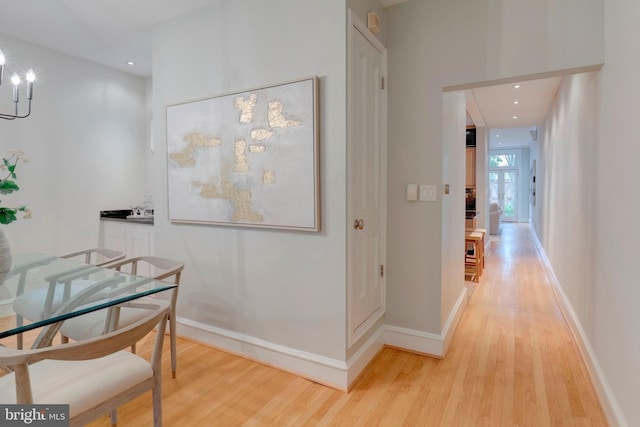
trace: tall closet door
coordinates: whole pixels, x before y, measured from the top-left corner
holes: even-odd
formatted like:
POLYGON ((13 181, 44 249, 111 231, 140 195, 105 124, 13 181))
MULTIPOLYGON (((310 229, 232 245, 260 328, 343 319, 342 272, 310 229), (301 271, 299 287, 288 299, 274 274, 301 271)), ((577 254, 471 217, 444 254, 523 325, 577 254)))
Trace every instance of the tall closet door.
POLYGON ((355 343, 385 313, 385 276, 384 272, 386 236, 386 95, 384 87, 384 80, 386 69, 386 51, 381 44, 357 18, 350 13, 350 27, 348 49, 348 213, 348 319, 349 345, 355 343))

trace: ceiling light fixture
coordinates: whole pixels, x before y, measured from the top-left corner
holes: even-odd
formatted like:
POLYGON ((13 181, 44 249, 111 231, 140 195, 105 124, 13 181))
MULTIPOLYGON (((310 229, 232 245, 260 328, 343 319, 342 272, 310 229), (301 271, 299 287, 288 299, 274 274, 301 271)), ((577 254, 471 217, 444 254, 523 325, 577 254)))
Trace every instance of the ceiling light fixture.
POLYGON ((135 62, 133 61, 127 61, 127 64, 131 66, 135 65, 135 62))
POLYGON ((513 116, 513 119, 518 119, 518 116, 513 116))
POLYGON ((519 103, 519 101, 518 100, 514 100, 513 103, 514 105, 518 105, 519 103))
MULTIPOLYGON (((13 101, 15 104, 15 110, 14 114, 0 113, 0 119, 13 120, 17 118, 25 118, 29 116, 31 112, 31 103, 33 95, 33 84, 35 81, 35 72, 30 68, 25 75, 28 105, 28 109, 27 113, 23 115, 19 115, 19 87, 21 83, 21 77, 16 73, 11 74, 11 81, 13 85, 13 101)), ((6 59, 3 52, 0 49, 0 85, 2 85, 5 63, 6 59)))
POLYGON ((513 88, 517 89, 521 87, 520 84, 517 84, 513 86, 515 87, 513 88))

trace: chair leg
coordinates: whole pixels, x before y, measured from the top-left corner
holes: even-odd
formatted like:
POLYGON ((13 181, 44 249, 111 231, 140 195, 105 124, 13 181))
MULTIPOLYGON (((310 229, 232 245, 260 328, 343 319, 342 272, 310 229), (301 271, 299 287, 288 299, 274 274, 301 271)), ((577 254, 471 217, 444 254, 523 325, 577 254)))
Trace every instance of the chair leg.
POLYGON ((161 382, 161 378, 159 374, 156 377, 154 386, 152 390, 153 410, 154 427, 162 427, 162 401, 161 382))
MULTIPOLYGON (((16 337, 17 339, 17 349, 21 350, 23 347, 23 335, 22 333, 18 333, 16 337)), ((16 314, 16 326, 18 327, 23 326, 23 318, 20 314, 16 314)))
POLYGON ((176 339, 176 319, 174 311, 173 306, 169 318, 170 338, 171 358, 172 374, 172 378, 176 378, 177 362, 176 339))
POLYGON ((116 427, 117 425, 117 409, 112 409, 114 410, 110 411, 110 415, 111 423, 112 427, 116 427))
POLYGON ((131 352, 134 354, 136 354, 136 345, 135 343, 131 345, 131 352))

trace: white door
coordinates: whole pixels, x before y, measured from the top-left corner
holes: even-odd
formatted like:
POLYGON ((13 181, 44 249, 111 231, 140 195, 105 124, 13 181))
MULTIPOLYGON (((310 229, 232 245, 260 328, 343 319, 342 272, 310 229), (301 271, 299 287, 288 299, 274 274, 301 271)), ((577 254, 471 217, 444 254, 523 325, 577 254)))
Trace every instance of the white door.
POLYGON ((491 170, 489 173, 489 203, 497 202, 501 206, 502 210, 501 221, 512 222, 517 221, 517 191, 518 185, 517 176, 517 170, 513 169, 504 169, 500 170, 491 170))
POLYGON ((348 303, 349 345, 354 344, 385 312, 385 279, 384 274, 386 235, 385 215, 386 209, 386 96, 384 88, 384 77, 386 69, 386 51, 381 44, 357 18, 350 13, 350 29, 348 49, 348 197, 348 303))

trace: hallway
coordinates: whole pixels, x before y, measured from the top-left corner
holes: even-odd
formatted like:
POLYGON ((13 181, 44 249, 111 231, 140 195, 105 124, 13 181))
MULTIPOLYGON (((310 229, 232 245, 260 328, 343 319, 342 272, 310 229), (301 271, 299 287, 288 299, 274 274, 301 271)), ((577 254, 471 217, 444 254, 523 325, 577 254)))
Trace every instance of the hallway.
POLYGON ((543 265, 537 255, 529 224, 501 223, 499 236, 491 236, 485 273, 475 288, 455 335, 446 359, 453 365, 446 369, 458 371, 451 387, 451 393, 442 414, 442 425, 515 425, 542 426, 577 425, 592 426, 607 425, 578 348, 556 300, 551 285, 547 282, 543 265))
MULTIPOLYGON (((364 371, 349 393, 341 392, 276 369, 183 339, 178 340, 179 364, 178 376, 173 381, 168 374, 163 382, 164 424, 170 426, 377 426, 446 427, 581 426, 590 427, 607 425, 577 346, 563 317, 537 255, 528 224, 505 224, 501 225, 501 235, 492 239, 486 262, 486 269, 475 289, 462 316, 445 359, 441 360, 386 347, 364 371)), ((118 410, 120 425, 150 425, 151 414, 148 396, 142 396, 118 410)), ((139 344, 139 354, 148 357, 152 339, 139 344)), ((164 346, 163 372, 170 373, 168 347, 164 346)), ((108 426, 110 420, 106 417, 90 425, 108 426)))

